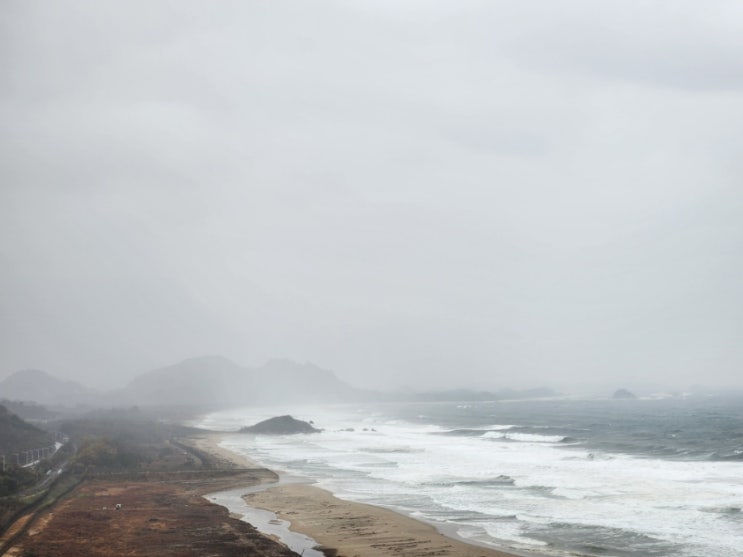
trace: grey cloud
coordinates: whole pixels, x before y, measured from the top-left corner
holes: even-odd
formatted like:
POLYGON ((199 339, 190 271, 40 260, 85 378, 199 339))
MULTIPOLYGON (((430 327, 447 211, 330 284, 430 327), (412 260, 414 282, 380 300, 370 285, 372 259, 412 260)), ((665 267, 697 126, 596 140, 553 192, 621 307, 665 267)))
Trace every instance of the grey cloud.
POLYGON ((540 28, 516 42, 517 54, 542 67, 552 66, 558 70, 572 68, 585 74, 616 80, 642 83, 652 86, 697 90, 736 90, 742 87, 743 64, 738 54, 743 46, 741 23, 743 16, 739 5, 728 2, 714 2, 701 14, 693 2, 664 3, 651 6, 641 2, 603 3, 576 2, 571 5, 575 10, 559 8, 554 4, 547 10, 549 21, 542 20, 540 28))
POLYGON ((644 377, 685 384, 701 378, 717 384, 739 383, 741 322, 741 193, 739 183, 743 99, 737 89, 740 12, 735 2, 696 4, 470 2, 399 2, 71 3, 6 2, 2 9, 0 100, 0 265, 0 373, 31 366, 99 384, 122 383, 130 374, 199 354, 219 353, 251 366, 276 355, 314 361, 356 384, 386 387, 424 380, 431 386, 617 382, 644 377))

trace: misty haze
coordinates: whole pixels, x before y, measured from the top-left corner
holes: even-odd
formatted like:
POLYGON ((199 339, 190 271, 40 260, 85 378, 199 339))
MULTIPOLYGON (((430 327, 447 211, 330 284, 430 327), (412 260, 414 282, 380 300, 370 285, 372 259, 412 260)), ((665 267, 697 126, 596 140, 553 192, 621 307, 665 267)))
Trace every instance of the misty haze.
POLYGON ((140 554, 291 555, 374 555, 657 557, 743 557, 743 158, 743 4, 729 0, 705 2, 404 0, 168 2, 6 1, 0 5, 0 485, 0 555, 74 555, 79 541, 86 555, 140 554), (116 514, 116 510, 154 508, 163 512, 116 514), (138 539, 111 534, 121 529, 142 534, 138 539))

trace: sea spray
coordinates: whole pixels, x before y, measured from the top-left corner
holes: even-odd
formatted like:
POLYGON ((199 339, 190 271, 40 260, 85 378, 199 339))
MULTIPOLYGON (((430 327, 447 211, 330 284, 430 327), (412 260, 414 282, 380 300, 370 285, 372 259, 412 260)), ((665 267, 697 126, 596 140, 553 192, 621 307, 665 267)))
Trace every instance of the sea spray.
MULTIPOLYGON (((225 445, 275 468, 311 477, 326 489, 351 500, 392 507, 427 521, 454 526, 461 536, 496 546, 554 554, 562 552, 589 555, 739 557, 743 528, 739 512, 743 498, 743 462, 718 456, 736 453, 743 429, 742 405, 717 401, 546 401, 538 403, 397 404, 290 409, 295 416, 314 420, 324 433, 307 436, 230 436, 225 445)), ((264 418, 274 411, 250 409, 211 414, 204 423, 207 427, 235 429, 264 418)))

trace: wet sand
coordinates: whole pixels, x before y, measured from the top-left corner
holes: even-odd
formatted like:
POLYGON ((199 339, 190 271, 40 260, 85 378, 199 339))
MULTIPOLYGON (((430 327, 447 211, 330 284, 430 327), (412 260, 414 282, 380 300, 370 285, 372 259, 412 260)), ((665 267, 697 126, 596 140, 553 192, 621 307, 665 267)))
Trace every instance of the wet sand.
POLYGON ((430 525, 387 509, 340 499, 328 492, 315 486, 302 484, 289 484, 246 495, 245 500, 249 505, 275 512, 280 518, 290 521, 292 529, 303 533, 318 541, 322 547, 336 549, 339 556, 376 557, 382 555, 418 557, 434 556, 447 557, 514 557, 512 554, 466 543, 444 535, 430 525))
MULTIPOLYGON (((327 554, 348 557, 377 557, 387 555, 406 557, 516 557, 516 554, 467 543, 443 534, 431 525, 384 508, 343 500, 316 486, 298 483, 288 483, 245 494, 244 499, 249 506, 274 512, 278 517, 291 523, 291 530, 304 534, 314 539, 326 550, 327 554)), ((211 435, 201 438, 200 449, 231 459, 238 466, 257 465, 249 460, 218 445, 225 436, 211 435)))

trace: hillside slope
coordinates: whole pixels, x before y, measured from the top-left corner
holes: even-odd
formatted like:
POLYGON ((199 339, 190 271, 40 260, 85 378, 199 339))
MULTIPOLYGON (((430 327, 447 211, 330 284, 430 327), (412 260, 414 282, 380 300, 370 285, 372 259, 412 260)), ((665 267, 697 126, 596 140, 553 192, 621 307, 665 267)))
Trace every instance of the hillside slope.
POLYGON ((203 356, 147 372, 135 378, 123 389, 116 392, 113 398, 118 404, 173 406, 228 407, 256 404, 305 403, 356 400, 364 397, 364 392, 353 388, 336 377, 334 373, 309 363, 300 364, 286 359, 272 360, 257 369, 241 366, 221 356, 203 356))
POLYGON ((49 446, 53 444, 53 439, 51 435, 35 426, 24 421, 16 415, 9 412, 4 406, 0 405, 0 454, 7 454, 25 450, 49 446))
POLYGON ((0 398, 25 401, 32 401, 42 404, 52 405, 56 404, 73 405, 90 401, 94 398, 94 392, 76 382, 60 379, 44 371, 36 369, 27 369, 17 371, 0 382, 0 398))

